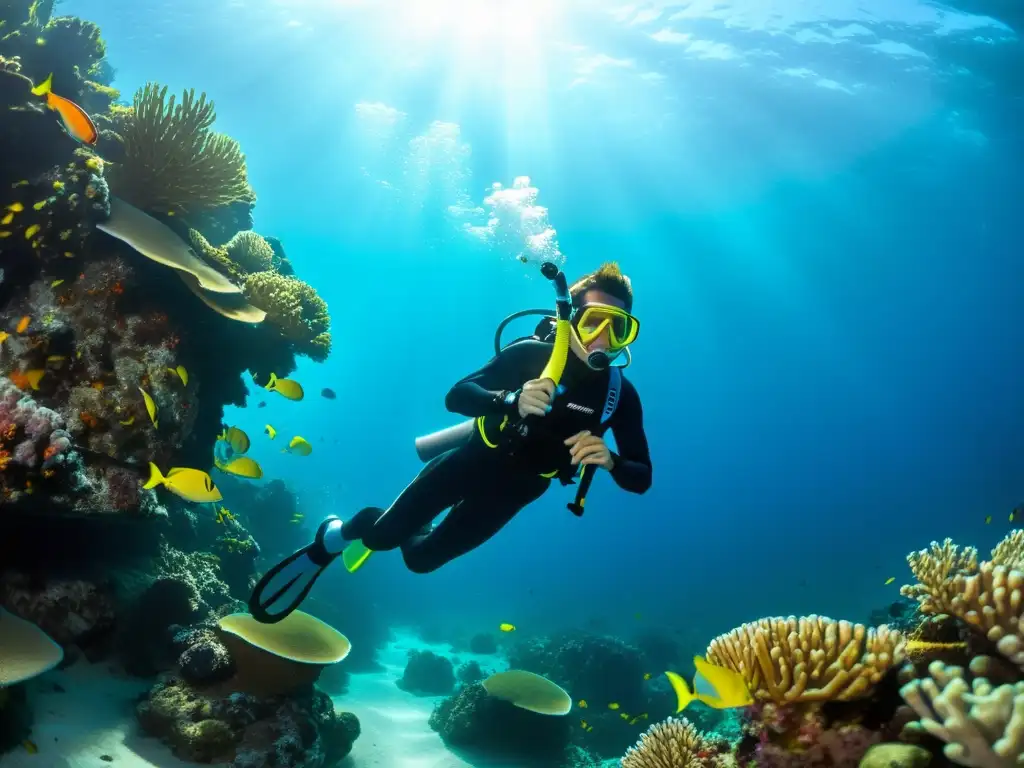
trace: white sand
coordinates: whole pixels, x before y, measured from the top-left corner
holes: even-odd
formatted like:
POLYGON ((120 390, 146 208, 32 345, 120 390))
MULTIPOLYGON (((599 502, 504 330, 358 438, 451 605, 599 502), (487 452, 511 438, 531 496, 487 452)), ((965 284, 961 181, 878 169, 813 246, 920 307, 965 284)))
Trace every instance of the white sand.
POLYGON ((334 698, 336 710, 353 712, 360 720, 362 732, 347 760, 342 763, 343 768, 482 768, 483 763, 469 763, 449 751, 442 742, 438 734, 430 729, 428 720, 435 704, 445 697, 421 697, 402 691, 395 683, 403 675, 409 649, 429 650, 448 657, 456 656, 462 663, 476 659, 485 672, 499 671, 507 667, 501 659, 491 656, 476 656, 466 653, 452 654, 449 647, 427 645, 410 636, 399 636, 377 655, 384 668, 383 672, 352 675, 348 694, 334 698))
POLYGON ((179 761, 157 740, 141 736, 133 711, 137 697, 151 686, 147 681, 113 676, 106 664, 91 665, 82 660, 65 670, 55 670, 28 683, 34 717, 31 740, 38 746, 38 753, 32 754, 20 747, 0 757, 0 768, 194 768, 195 764, 179 761), (102 754, 112 757, 111 763, 100 758, 102 754), (58 692, 54 685, 59 685, 65 692, 58 692))

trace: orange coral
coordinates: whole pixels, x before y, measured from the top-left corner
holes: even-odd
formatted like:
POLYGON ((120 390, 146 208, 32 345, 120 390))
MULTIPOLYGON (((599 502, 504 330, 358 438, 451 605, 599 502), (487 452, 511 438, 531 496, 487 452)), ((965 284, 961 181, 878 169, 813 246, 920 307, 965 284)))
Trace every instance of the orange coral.
POLYGON ((9 452, 4 450, 0 450, 0 471, 4 471, 11 459, 11 456, 9 452))

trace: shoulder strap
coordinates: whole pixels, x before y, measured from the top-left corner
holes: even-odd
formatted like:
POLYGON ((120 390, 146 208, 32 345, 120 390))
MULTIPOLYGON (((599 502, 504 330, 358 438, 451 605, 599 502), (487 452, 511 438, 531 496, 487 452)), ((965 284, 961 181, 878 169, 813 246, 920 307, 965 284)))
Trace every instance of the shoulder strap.
POLYGON ((602 411, 601 422, 603 424, 607 422, 613 415, 618 405, 622 382, 622 377, 621 370, 616 367, 609 368, 609 379, 608 390, 604 407, 602 411))

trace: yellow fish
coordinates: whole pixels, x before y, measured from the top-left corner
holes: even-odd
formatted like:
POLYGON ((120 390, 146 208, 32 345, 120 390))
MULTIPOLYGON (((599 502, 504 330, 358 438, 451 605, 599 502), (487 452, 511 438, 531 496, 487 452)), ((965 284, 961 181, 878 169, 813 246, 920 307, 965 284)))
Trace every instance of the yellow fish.
POLYGON ((515 624, 507 623, 501 623, 499 626, 499 630, 503 632, 512 632, 516 630, 515 624))
POLYGON ((135 416, 132 416, 126 420, 119 421, 120 424, 125 426, 129 426, 133 424, 135 420, 135 416))
POLYGON ((29 241, 33 236, 39 232, 41 228, 39 224, 34 224, 25 229, 24 238, 29 241))
POLYGON ((892 584, 895 580, 895 577, 889 577, 884 583, 884 585, 888 585, 892 584))
POLYGON ((624 720, 624 721, 628 721, 632 718, 631 717, 630 715, 624 712, 620 714, 620 718, 624 720))
POLYGON ((262 469, 256 461, 248 457, 240 456, 228 462, 216 462, 217 468, 226 473, 250 479, 260 479, 263 475, 262 469))
POLYGON ((587 703, 585 699, 581 699, 578 703, 578 707, 585 709, 588 707, 587 703))
POLYGON ((304 391, 301 384, 293 380, 287 379, 278 379, 275 373, 270 373, 270 382, 265 387, 265 389, 272 392, 276 392, 286 398, 295 401, 301 401, 304 397, 304 391))
POLYGON ((992 521, 992 516, 990 515, 988 516, 986 516, 984 521, 986 525, 987 524, 990 524, 992 521))
POLYGON ((594 729, 585 719, 581 719, 580 724, 583 730, 588 732, 594 729))
POLYGON ((713 664, 698 656, 693 658, 697 670, 694 677, 692 693, 682 677, 672 672, 665 672, 677 696, 678 706, 676 713, 681 712, 696 699, 713 708, 723 709, 749 706, 754 702, 745 680, 739 673, 713 664))
POLYGON ((617 702, 612 702, 608 704, 608 708, 611 710, 617 710, 621 707, 620 706, 617 702))
POLYGON ((643 678, 646 681, 651 680, 652 676, 651 673, 644 673, 643 678))
POLYGON ((158 429, 157 409, 156 405, 152 397, 143 389, 139 386, 139 390, 142 394, 144 399, 146 409, 149 416, 154 427, 158 429))
POLYGON ((24 211, 24 206, 21 202, 16 202, 7 206, 7 210, 16 213, 24 211))
POLYGON ((56 279, 51 282, 51 288, 53 288, 57 287, 61 285, 65 282, 63 279, 56 279))
POLYGON ((302 456, 308 456, 312 450, 312 446, 303 438, 299 436, 295 436, 291 440, 287 449, 282 449, 282 452, 287 452, 302 456))
POLYGON ((10 335, 6 332, 2 331, 0 331, 0 343, 1 343, 7 339, 8 339, 10 335))
POLYGON ((231 427, 223 430, 217 439, 228 443, 236 454, 245 454, 249 449, 250 445, 250 441, 246 433, 238 427, 231 427))
POLYGON ((0 220, 0 224, 5 226, 11 224, 14 218, 14 212, 9 212, 0 220))
POLYGON ((275 439, 277 432, 275 428, 268 424, 265 424, 265 432, 271 440, 275 439))
POLYGON ((149 489, 162 485, 176 495, 188 501, 199 503, 204 503, 221 501, 223 497, 207 473, 196 469, 186 468, 171 468, 166 477, 162 475, 155 463, 149 462, 151 477, 142 487, 149 489))
POLYGON ((181 380, 184 386, 187 386, 188 382, 188 374, 186 369, 181 365, 179 365, 175 368, 169 368, 167 369, 169 373, 177 375, 181 380))

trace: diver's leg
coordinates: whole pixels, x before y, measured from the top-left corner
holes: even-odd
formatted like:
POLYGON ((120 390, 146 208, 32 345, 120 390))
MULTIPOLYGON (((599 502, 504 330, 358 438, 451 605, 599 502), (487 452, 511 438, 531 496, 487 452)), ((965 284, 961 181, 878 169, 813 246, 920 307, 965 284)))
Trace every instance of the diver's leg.
POLYGON ((517 476, 506 476, 486 490, 478 491, 455 505, 441 522, 428 534, 409 537, 401 546, 404 560, 411 571, 418 573, 427 573, 476 548, 492 537, 514 517, 520 510, 544 493, 551 481, 537 476, 517 476))
POLYGON ((365 547, 373 551, 392 550, 433 520, 438 515, 461 500, 471 485, 473 474, 473 462, 468 460, 463 448, 458 448, 432 460, 401 493, 387 510, 373 507, 362 510, 343 526, 342 534, 346 540, 361 539, 365 547))

